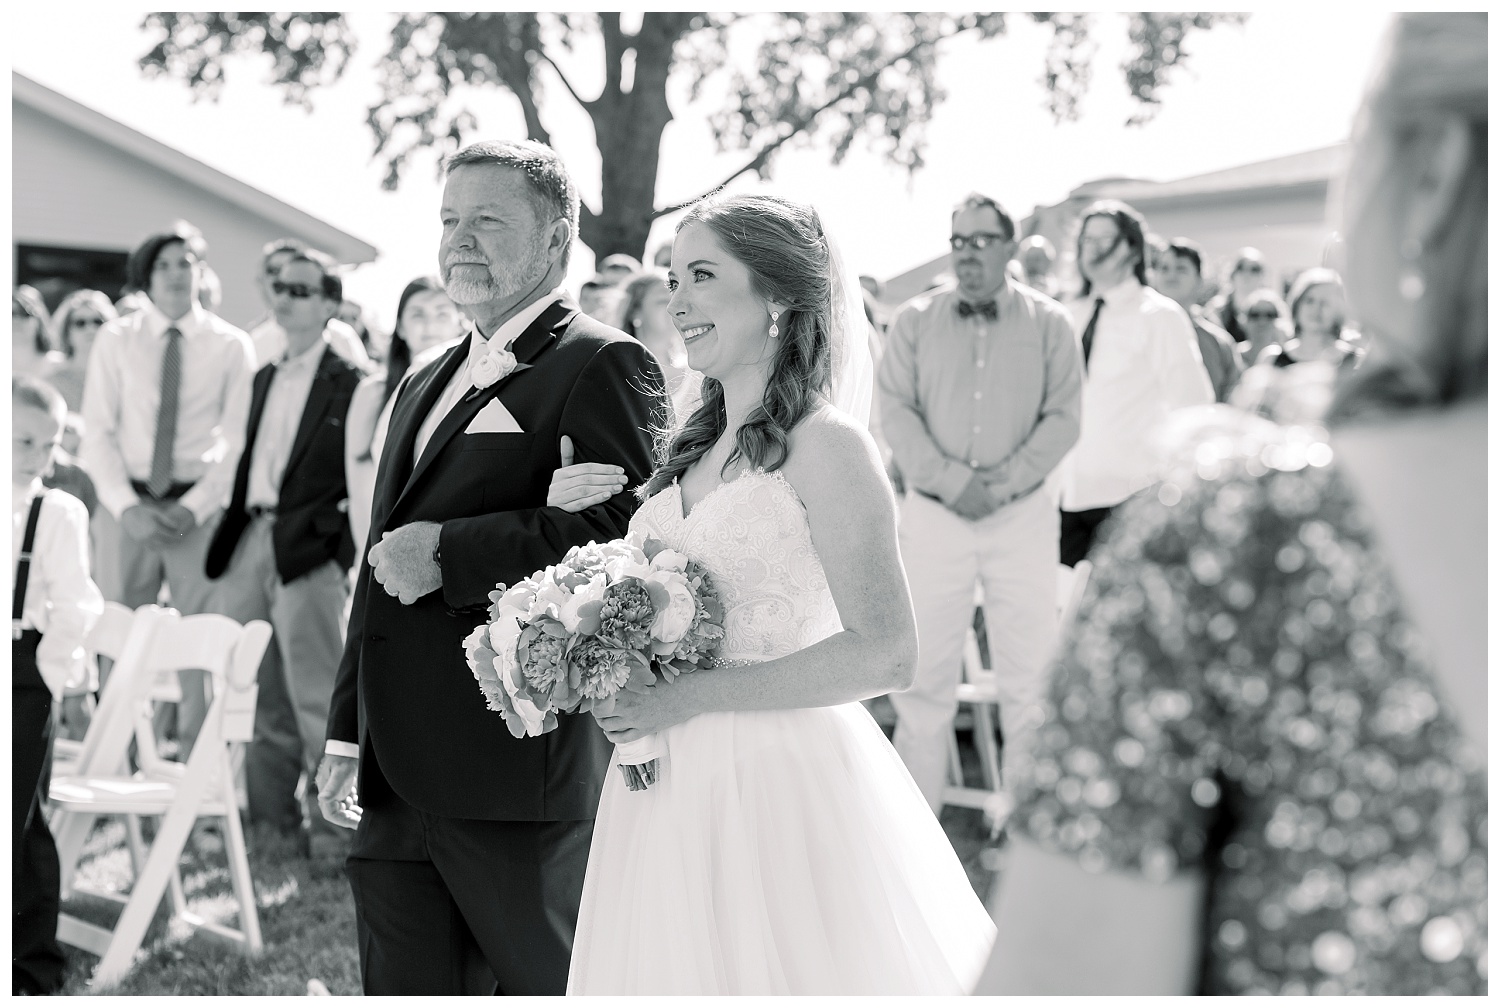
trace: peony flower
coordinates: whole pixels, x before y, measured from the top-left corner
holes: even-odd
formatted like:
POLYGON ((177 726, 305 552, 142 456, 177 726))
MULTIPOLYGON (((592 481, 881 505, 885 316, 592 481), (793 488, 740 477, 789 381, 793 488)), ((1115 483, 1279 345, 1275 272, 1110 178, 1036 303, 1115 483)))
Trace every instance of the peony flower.
MULTIPOLYGON (((575 590, 565 601, 556 615, 570 634, 579 633, 586 616, 590 615, 597 621, 597 610, 601 607, 607 584, 606 578, 602 573, 595 576, 586 584, 575 590), (591 613, 585 612, 586 605, 595 611, 591 613)), ((582 633, 592 633, 597 631, 597 625, 590 629, 584 629, 582 633)))
POLYGON ((533 620, 545 615, 555 619, 560 617, 562 607, 570 600, 569 592, 549 577, 541 582, 527 612, 527 618, 533 620))
POLYGON ((685 571, 689 561, 685 555, 677 551, 665 548, 657 552, 651 563, 651 567, 656 570, 685 571))
POLYGON ((652 570, 644 580, 651 595, 656 615, 651 627, 651 636, 656 640, 674 644, 684 636, 692 625, 698 604, 684 575, 674 569, 652 570))

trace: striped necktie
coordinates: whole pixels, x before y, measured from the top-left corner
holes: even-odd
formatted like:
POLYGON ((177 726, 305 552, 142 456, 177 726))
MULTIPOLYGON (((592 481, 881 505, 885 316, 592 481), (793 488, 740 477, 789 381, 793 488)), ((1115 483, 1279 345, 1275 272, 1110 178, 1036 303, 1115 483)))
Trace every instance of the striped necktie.
POLYGON ((179 395, 181 380, 181 332, 174 326, 168 328, 164 335, 166 340, 161 369, 160 400, 150 474, 147 483, 149 491, 158 499, 164 498, 172 486, 173 456, 179 405, 179 395))

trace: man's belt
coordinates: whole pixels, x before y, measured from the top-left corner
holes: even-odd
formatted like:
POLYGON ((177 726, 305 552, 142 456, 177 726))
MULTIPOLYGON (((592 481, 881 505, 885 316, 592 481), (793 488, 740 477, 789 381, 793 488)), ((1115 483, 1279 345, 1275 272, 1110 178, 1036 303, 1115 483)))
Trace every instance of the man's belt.
POLYGON ((253 521, 264 517, 269 517, 274 518, 276 511, 275 506, 269 505, 252 505, 245 508, 247 514, 253 521))
POLYGON ((166 493, 160 496, 153 494, 146 482, 131 480, 132 488, 141 498, 154 501, 177 501, 197 484, 193 482, 173 483, 166 493))

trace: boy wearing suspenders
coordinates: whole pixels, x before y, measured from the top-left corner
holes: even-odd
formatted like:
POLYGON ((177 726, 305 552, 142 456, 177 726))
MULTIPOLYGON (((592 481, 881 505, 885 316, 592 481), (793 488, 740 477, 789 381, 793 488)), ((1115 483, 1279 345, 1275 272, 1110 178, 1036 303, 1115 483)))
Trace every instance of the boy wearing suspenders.
POLYGON ((66 412, 64 397, 48 384, 31 378, 12 378, 13 447, 12 544, 15 577, 12 610, 13 861, 12 865, 13 994, 54 993, 62 984, 64 957, 55 937, 59 908, 60 872, 57 851, 42 811, 49 785, 54 704, 66 690, 87 686, 85 637, 104 610, 102 596, 89 576, 88 517, 84 504, 64 491, 41 487, 61 436, 66 412))

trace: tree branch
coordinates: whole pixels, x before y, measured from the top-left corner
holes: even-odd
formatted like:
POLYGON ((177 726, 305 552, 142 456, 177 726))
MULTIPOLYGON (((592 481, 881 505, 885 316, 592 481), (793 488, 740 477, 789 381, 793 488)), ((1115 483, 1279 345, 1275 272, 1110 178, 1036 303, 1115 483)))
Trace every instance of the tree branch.
POLYGON ((590 110, 594 103, 581 97, 561 68, 544 49, 538 48, 535 53, 551 67, 573 100, 586 111, 590 110))

